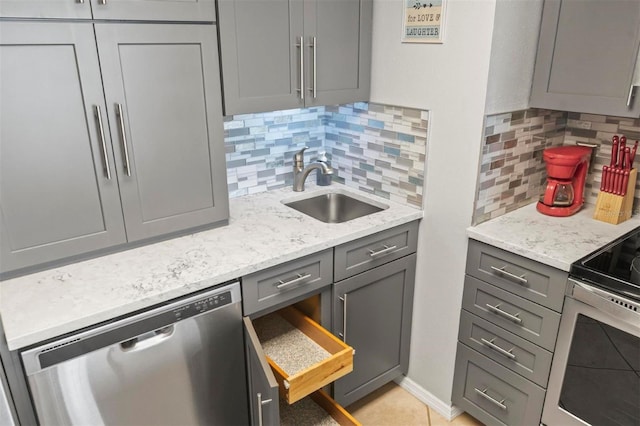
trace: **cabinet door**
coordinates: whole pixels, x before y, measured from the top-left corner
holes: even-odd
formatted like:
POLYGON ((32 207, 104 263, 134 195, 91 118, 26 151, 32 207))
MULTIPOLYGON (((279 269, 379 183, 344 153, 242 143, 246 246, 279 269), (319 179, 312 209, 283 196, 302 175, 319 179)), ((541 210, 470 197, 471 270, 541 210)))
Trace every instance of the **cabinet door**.
POLYGON ((274 375, 267 361, 252 323, 249 317, 243 317, 245 337, 249 386, 249 399, 251 418, 251 424, 256 425, 275 426, 280 424, 279 407, 279 387, 274 375))
MULTIPOLYGON (((215 0, 91 0, 94 19, 127 20, 181 21, 215 21, 215 0)), ((90 0, 83 0, 87 2, 90 0)))
POLYGON ((640 2, 633 0, 586 1, 582 0, 545 0, 530 103, 531 106, 590 113, 635 117, 640 116, 640 94, 627 105, 632 88, 632 82, 640 38, 640 2))
POLYGON ((19 18, 74 18, 91 19, 91 7, 88 1, 70 0, 0 0, 0 18, 14 17, 19 18))
POLYGON ((304 11, 305 15, 304 26, 306 38, 305 49, 307 69, 305 102, 307 106, 337 104, 368 100, 370 83, 372 14, 372 0, 305 0, 304 11))
POLYGON ((342 405, 348 405, 402 374, 407 372, 409 357, 409 350, 415 270, 415 253, 335 284, 334 289, 334 333, 341 337, 347 344, 355 349, 353 372, 334 382, 334 399, 342 405))
POLYGON ((96 24, 96 35, 103 76, 109 121, 113 134, 113 142, 128 240, 134 241, 226 220, 228 216, 228 203, 222 122, 221 101, 215 25, 117 24, 96 24))
POLYGON ((112 151, 108 142, 110 137, 92 25, 88 23, 3 22, 0 28, 0 112, 0 211, 1 271, 5 272, 114 245, 125 241, 124 228, 112 151), (103 126, 99 125, 96 114, 99 107, 103 126), (104 145, 100 134, 104 132, 104 145))
POLYGON ((221 42, 220 47, 225 99, 225 115, 253 112, 261 112, 301 107, 305 104, 298 90, 302 85, 301 76, 304 48, 299 46, 300 40, 303 35, 303 0, 218 0, 219 25, 221 42))

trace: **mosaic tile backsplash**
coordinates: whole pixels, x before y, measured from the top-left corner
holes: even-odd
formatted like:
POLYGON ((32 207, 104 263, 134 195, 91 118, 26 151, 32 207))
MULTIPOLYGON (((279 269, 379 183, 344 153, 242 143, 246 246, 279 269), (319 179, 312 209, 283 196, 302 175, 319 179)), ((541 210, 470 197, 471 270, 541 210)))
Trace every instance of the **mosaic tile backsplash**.
MULTIPOLYGON (((318 157, 318 152, 324 150, 335 172, 333 179, 350 186, 399 202, 421 208, 422 204, 428 113, 420 110, 368 103, 354 103, 340 106, 290 110, 256 114, 249 114, 226 117, 224 124, 229 197, 235 197, 291 185, 293 181, 293 154, 305 146, 309 146, 305 156, 306 164, 318 157)), ((315 181, 315 171, 307 179, 315 181)))
POLYGON ((547 147, 563 145, 566 122, 566 114, 562 112, 537 109, 486 116, 484 134, 473 223, 477 224, 504 214, 537 200, 544 187, 546 175, 542 152, 547 147))
MULTIPOLYGON (((584 143, 596 145, 587 179, 585 193, 585 201, 590 204, 595 204, 599 192, 602 166, 609 163, 613 135, 626 135, 629 144, 640 138, 640 119, 636 119, 537 109, 531 109, 523 111, 487 116, 485 120, 485 130, 473 223, 477 224, 536 201, 544 190, 546 175, 545 165, 542 156, 542 150, 548 147, 584 143)), ((640 207, 640 180, 636 186, 634 207, 637 211, 640 207)))

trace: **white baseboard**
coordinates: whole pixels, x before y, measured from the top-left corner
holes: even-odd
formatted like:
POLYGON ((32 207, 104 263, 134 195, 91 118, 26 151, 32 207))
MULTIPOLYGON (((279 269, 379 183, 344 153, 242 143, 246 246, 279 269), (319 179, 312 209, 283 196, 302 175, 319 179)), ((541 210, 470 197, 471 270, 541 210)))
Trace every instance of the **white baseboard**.
POLYGON ((449 404, 441 400, 426 390, 416 382, 406 377, 402 377, 395 380, 396 383, 401 387, 406 390, 421 401, 437 412, 447 420, 450 421, 464 412, 462 410, 455 406, 449 404))

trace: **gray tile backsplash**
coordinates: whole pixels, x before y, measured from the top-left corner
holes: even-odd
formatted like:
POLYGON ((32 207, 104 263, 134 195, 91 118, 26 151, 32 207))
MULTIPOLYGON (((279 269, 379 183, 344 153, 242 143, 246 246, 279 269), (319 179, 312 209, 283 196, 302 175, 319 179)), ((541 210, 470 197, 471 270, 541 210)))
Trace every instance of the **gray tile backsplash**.
MULTIPOLYGON (((292 166, 292 155, 304 146, 309 146, 305 156, 306 163, 315 159, 320 150, 325 150, 335 172, 334 180, 395 201, 421 208, 422 202, 428 116, 427 111, 369 103, 357 103, 338 106, 322 107, 230 116, 225 118, 224 126, 229 196, 235 197, 290 185, 293 181, 292 166)), ((309 179, 315 179, 313 172, 309 179)))
MULTIPOLYGON (((543 149, 551 146, 570 145, 585 143, 596 145, 586 183, 585 196, 586 203, 595 204, 598 196, 603 165, 610 162, 611 142, 613 135, 626 135, 629 144, 640 138, 640 119, 636 119, 537 109, 531 109, 522 111, 493 115, 485 117, 485 132, 482 143, 482 149, 473 224, 478 224, 538 200, 545 188, 546 170, 542 155, 543 149)), ((640 179, 636 186, 634 210, 640 209, 640 179)))

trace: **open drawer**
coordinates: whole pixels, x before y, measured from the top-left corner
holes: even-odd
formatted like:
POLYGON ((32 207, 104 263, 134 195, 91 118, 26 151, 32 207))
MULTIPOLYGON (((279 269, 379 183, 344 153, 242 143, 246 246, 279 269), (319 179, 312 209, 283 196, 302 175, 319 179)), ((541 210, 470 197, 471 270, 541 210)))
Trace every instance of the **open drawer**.
POLYGON ((338 404, 322 390, 318 390, 310 395, 295 403, 290 405, 282 401, 280 404, 280 426, 292 426, 304 424, 306 426, 321 425, 360 426, 362 425, 349 413, 344 408, 338 404))
POLYGON ((308 317, 293 307, 287 307, 254 320, 253 324, 262 349, 279 385, 283 396, 287 403, 291 404, 353 371, 353 349, 308 317))

